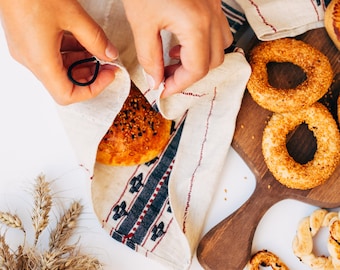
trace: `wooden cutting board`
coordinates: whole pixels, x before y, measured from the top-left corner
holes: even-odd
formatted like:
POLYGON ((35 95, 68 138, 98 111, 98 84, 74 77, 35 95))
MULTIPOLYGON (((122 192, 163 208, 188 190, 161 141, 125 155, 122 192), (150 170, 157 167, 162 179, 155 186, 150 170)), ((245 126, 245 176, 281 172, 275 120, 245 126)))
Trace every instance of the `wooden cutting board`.
MULTIPOLYGON (((219 270, 240 270, 244 268, 251 255, 252 240, 257 226, 261 218, 270 207, 279 201, 290 198, 325 208, 340 207, 340 165, 326 183, 313 189, 305 191, 290 189, 280 184, 269 171, 264 161, 261 148, 263 130, 272 113, 264 109, 255 103, 246 90, 240 112, 238 116, 235 134, 233 139, 232 146, 245 161, 256 177, 256 187, 251 197, 238 210, 218 224, 205 235, 199 245, 197 252, 198 259, 204 269, 219 270)), ((331 62, 334 72, 334 81, 329 92, 321 100, 330 110, 335 117, 337 111, 336 100, 339 94, 340 84, 340 54, 329 38, 324 28, 310 31, 296 38, 310 44, 325 54, 331 62)), ((306 126, 301 125, 287 137, 287 149, 296 160, 302 163, 312 159, 315 151, 316 143, 315 139, 306 126)), ((268 72, 270 83, 274 86, 294 86, 303 80, 303 71, 289 63, 281 64, 277 63, 269 65, 268 72)), ((249 49, 259 42, 254 36, 249 44, 249 49)))

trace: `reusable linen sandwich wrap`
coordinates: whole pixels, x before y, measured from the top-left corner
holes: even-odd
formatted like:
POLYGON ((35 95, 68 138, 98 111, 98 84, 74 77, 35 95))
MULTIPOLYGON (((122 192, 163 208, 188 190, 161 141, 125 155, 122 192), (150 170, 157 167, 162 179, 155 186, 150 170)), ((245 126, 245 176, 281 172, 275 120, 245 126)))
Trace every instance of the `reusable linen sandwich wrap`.
POLYGON ((324 11, 331 0, 235 0, 242 8, 246 16, 248 22, 254 31, 258 39, 265 41, 286 37, 294 37, 307 31, 313 29, 323 27, 324 11))
MULTIPOLYGON (((97 97, 89 101, 58 107, 60 116, 80 164, 89 174, 89 196, 92 196, 93 207, 104 230, 108 232, 112 238, 150 258, 157 260, 172 269, 188 269, 200 238, 206 215, 232 139, 236 120, 247 81, 250 75, 250 67, 241 50, 226 54, 224 62, 221 66, 213 70, 204 78, 182 93, 160 101, 161 88, 157 90, 148 90, 144 78, 142 70, 137 61, 131 31, 125 17, 121 1, 79 1, 93 18, 101 25, 108 36, 120 51, 120 63, 110 63, 117 66, 116 79, 97 97), (139 166, 123 167, 113 167, 95 163, 97 146, 122 106, 130 90, 130 79, 135 83, 153 106, 157 107, 165 117, 174 121, 174 131, 168 146, 160 156, 151 162, 139 166)), ((170 33, 162 32, 165 56, 175 40, 170 33)))

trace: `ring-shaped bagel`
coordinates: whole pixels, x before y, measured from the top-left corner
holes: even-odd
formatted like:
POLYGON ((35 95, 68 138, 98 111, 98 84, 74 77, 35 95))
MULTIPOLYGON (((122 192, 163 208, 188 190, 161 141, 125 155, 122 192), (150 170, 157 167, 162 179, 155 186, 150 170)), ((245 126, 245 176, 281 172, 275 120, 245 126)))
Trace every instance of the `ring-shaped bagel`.
POLYGON ((247 84, 247 88, 253 99, 261 106, 273 112, 284 112, 296 110, 311 105, 317 101, 328 91, 333 79, 333 72, 328 58, 318 50, 306 43, 292 38, 284 38, 271 41, 262 42, 251 51, 249 60, 252 70, 250 78, 247 84), (300 67, 306 75, 306 79, 295 88, 287 89, 282 89, 274 87, 269 83, 268 79, 267 64, 271 62, 278 63, 291 63, 300 67))
POLYGON ((262 150, 265 162, 275 178, 282 184, 290 188, 299 189, 310 189, 322 184, 329 178, 339 163, 340 159, 340 134, 335 120, 325 106, 318 102, 310 106, 299 111, 283 113, 274 113, 268 123, 263 132, 262 145, 262 150), (317 148, 313 159, 305 164, 301 164, 295 161, 289 154, 286 145, 286 137, 288 133, 296 128, 303 123, 308 124, 308 129, 312 131, 316 140, 317 148))

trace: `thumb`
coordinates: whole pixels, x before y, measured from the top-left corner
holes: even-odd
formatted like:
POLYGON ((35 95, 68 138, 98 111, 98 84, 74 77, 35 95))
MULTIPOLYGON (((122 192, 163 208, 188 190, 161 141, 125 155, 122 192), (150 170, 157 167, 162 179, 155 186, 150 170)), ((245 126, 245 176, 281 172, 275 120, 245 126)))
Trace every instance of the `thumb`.
POLYGON ((74 16, 71 16, 68 22, 67 30, 73 34, 78 41, 88 52, 102 60, 111 61, 117 59, 119 54, 117 49, 110 41, 107 37, 103 30, 90 16, 81 6, 79 3, 74 3, 74 10, 73 12, 74 16))

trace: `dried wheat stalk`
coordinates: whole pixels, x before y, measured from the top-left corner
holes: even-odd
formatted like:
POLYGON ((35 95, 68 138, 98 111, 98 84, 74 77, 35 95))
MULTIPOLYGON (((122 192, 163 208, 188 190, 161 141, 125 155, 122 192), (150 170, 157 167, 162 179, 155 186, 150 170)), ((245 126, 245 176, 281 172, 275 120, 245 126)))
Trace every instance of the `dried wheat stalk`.
POLYGON ((47 226, 49 222, 49 216, 50 210, 52 206, 52 198, 50 192, 50 187, 49 182, 45 181, 45 176, 41 175, 36 178, 34 193, 34 207, 32 213, 32 222, 35 232, 35 246, 41 233, 47 226))
POLYGON ((63 266, 61 265, 62 268, 55 268, 58 269, 81 270, 85 269, 92 270, 97 270, 102 269, 102 266, 98 260, 94 258, 88 257, 90 256, 78 254, 77 256, 74 256, 67 260, 67 261, 63 266))
POLYGON ((58 270, 62 269, 67 270, 76 270, 80 269, 97 270, 102 269, 102 266, 97 259, 86 255, 80 254, 76 244, 72 245, 66 245, 66 244, 77 225, 78 220, 83 208, 81 204, 77 201, 73 202, 69 208, 60 218, 55 229, 51 233, 49 241, 49 249, 45 251, 40 251, 36 246, 42 231, 49 225, 49 216, 52 205, 52 199, 50 187, 44 176, 37 177, 33 192, 34 200, 34 206, 32 212, 32 224, 35 231, 34 246, 26 246, 26 233, 22 223, 19 217, 8 212, 0 212, 0 222, 12 228, 17 228, 23 231, 25 236, 23 245, 19 245, 16 252, 12 252, 5 241, 5 235, 0 235, 0 269, 3 270, 30 270, 34 269, 45 270, 58 270))
POLYGON ((81 204, 77 201, 75 201, 60 219, 58 223, 56 229, 51 232, 49 244, 50 250, 51 250, 62 247, 70 237, 77 225, 77 221, 81 213, 83 208, 81 204))
POLYGON ((5 240, 5 236, 1 235, 0 238, 0 269, 5 270, 16 269, 16 261, 14 256, 11 252, 10 249, 5 240))
POLYGON ((69 254, 67 253, 65 257, 64 251, 52 250, 54 251, 47 251, 44 253, 42 255, 40 259, 40 269, 54 269, 61 261, 64 262, 69 254))
POLYGON ((24 247, 21 245, 19 245, 17 250, 15 254, 16 259, 17 263, 17 269, 24 269, 22 270, 29 269, 26 267, 26 263, 27 259, 26 260, 27 255, 25 254, 24 253, 24 247))
POLYGON ((39 254, 38 250, 34 247, 31 247, 27 248, 23 251, 20 263, 21 263, 21 268, 19 269, 27 270, 36 269, 40 269, 40 265, 39 254))
POLYGON ((4 224, 9 227, 13 228, 17 228, 25 232, 24 228, 23 227, 21 219, 16 215, 12 215, 11 213, 7 212, 1 212, 0 210, 0 222, 4 224))

